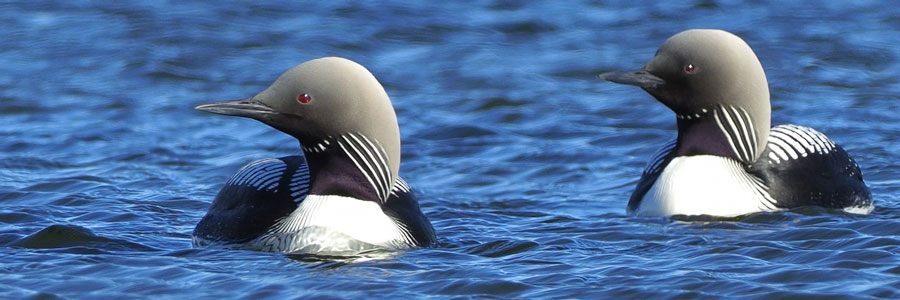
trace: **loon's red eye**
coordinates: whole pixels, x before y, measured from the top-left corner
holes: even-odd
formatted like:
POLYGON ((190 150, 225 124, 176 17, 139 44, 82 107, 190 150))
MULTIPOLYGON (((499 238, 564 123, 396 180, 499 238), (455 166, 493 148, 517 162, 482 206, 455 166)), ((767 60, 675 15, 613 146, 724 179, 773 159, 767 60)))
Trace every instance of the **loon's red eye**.
POLYGON ((684 69, 685 73, 686 73, 690 74, 694 72, 696 68, 691 64, 688 64, 684 69))
POLYGON ((311 98, 308 94, 302 94, 298 96, 297 101, 303 104, 306 104, 310 102, 311 98))

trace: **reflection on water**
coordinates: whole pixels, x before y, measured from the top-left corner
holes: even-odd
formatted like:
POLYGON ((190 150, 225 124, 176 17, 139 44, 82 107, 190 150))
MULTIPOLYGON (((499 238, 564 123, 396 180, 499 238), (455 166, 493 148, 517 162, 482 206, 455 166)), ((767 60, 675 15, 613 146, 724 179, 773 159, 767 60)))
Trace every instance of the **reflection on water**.
POLYGON ((394 259, 402 254, 402 252, 375 249, 344 255, 329 255, 305 253, 296 253, 286 254, 286 257, 292 260, 305 263, 319 263, 317 267, 320 268, 338 268, 342 266, 350 264, 374 261, 394 259))

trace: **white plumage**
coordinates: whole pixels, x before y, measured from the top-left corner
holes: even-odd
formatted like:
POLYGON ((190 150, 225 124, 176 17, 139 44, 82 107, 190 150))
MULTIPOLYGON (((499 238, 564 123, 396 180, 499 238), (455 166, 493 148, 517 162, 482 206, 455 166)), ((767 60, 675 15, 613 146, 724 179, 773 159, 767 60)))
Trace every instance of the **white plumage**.
POLYGON ((700 215, 735 216, 762 211, 776 210, 763 185, 745 171, 737 161, 724 157, 709 155, 697 155, 695 156, 680 156, 675 158, 666 166, 652 187, 645 195, 640 205, 633 213, 639 216, 700 215))
POLYGON ((356 252, 371 249, 400 249, 412 247, 414 243, 407 230, 401 226, 393 219, 385 214, 378 203, 348 197, 332 195, 308 195, 294 212, 279 222, 266 234, 248 244, 252 248, 268 251, 288 252, 331 253, 356 252))

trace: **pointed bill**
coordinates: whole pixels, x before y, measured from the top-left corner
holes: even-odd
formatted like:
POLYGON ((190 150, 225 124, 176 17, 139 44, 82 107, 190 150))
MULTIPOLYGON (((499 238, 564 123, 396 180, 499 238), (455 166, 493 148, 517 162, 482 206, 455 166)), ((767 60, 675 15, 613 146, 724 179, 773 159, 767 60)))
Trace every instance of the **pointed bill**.
POLYGON ((634 71, 620 71, 604 73, 597 75, 598 78, 616 83, 638 86, 644 88, 653 88, 666 83, 664 80, 644 70, 638 70, 634 71))
POLYGON ((223 115, 246 117, 256 119, 271 114, 279 114, 274 109, 258 101, 251 98, 246 99, 232 100, 210 103, 196 106, 195 109, 202 111, 223 115))

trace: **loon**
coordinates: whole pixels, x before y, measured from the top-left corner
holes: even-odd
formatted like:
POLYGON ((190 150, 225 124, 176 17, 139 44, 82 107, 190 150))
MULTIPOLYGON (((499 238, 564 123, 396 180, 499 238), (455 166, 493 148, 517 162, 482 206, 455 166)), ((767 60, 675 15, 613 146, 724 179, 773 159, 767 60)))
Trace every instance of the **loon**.
POLYGON ((817 206, 864 214, 872 211, 873 203, 871 194, 854 159, 840 146, 820 132, 808 127, 787 124, 770 128, 771 107, 767 80, 760 62, 748 44, 736 35, 722 30, 692 29, 673 35, 660 47, 653 59, 640 70, 604 73, 597 76, 610 82, 639 86, 674 112, 677 118, 677 137, 663 146, 653 157, 644 170, 627 206, 628 214, 640 216, 702 215, 730 217, 765 211, 773 211, 805 206, 817 206))
POLYGON ((271 86, 250 98, 199 105, 196 109, 217 114, 251 118, 264 123, 299 140, 302 155, 257 160, 244 166, 226 182, 193 232, 192 239, 194 245, 224 244, 240 248, 274 252, 328 254, 354 253, 374 249, 399 250, 432 245, 437 238, 429 220, 421 211, 413 190, 398 174, 400 159, 400 136, 397 118, 387 93, 374 76, 364 67, 350 60, 336 57, 324 57, 299 64, 282 74, 271 86))

